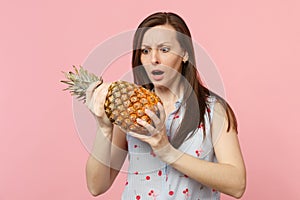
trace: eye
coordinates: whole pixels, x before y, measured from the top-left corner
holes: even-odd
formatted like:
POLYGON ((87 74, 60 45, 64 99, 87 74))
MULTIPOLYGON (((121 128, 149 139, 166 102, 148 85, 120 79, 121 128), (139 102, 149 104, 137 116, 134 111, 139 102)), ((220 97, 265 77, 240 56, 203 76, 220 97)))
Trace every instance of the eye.
POLYGON ((170 48, 168 47, 162 47, 161 50, 163 53, 166 53, 170 51, 170 48))
POLYGON ((143 54, 147 55, 150 51, 148 48, 145 48, 141 50, 142 54, 143 54))

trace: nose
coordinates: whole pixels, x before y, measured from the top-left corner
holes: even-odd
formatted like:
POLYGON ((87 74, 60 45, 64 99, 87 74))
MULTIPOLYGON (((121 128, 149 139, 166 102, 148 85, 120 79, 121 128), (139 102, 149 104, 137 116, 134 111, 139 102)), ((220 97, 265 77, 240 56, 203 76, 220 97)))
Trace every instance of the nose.
POLYGON ((160 64, 160 59, 159 52, 157 50, 153 50, 151 53, 151 63, 154 65, 160 64))

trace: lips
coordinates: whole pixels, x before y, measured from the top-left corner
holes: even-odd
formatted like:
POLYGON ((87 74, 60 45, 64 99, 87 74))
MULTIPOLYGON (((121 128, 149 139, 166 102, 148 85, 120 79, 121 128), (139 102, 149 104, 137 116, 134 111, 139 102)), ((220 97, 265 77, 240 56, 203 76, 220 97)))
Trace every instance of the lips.
POLYGON ((162 75, 164 72, 160 70, 153 70, 151 73, 154 75, 162 75))
POLYGON ((151 75, 154 80, 157 81, 162 80, 164 76, 164 71, 158 70, 153 70, 152 72, 151 70, 151 75))

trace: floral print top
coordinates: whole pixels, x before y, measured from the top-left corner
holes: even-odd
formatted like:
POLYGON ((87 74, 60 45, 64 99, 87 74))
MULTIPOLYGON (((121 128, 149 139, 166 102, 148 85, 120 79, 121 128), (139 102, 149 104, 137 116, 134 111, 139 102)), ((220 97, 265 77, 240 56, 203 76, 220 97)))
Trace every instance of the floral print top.
MULTIPOLYGON (((122 196, 122 200, 206 200, 210 199, 215 200, 220 200, 220 193, 212 188, 207 187, 183 174, 160 160, 153 152, 150 146, 146 143, 127 134, 129 166, 127 178, 122 196)), ((199 159, 205 160, 213 162, 217 162, 214 151, 211 137, 210 126, 208 116, 213 117, 213 108, 215 101, 215 97, 208 97, 208 104, 209 106, 205 114, 206 130, 206 137, 203 141, 203 126, 199 126, 195 134, 182 144, 179 149, 183 152, 191 155, 199 159)), ((172 135, 178 127, 181 121, 185 111, 185 107, 182 103, 182 100, 178 100, 175 105, 175 109, 168 117, 166 121, 167 136, 172 137, 172 135)))

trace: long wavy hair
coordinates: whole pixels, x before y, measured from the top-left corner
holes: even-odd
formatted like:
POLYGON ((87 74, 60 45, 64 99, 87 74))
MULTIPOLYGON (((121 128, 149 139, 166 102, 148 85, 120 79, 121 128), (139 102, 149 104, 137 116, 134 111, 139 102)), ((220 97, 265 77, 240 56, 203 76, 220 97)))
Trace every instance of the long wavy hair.
POLYGON ((207 99, 210 96, 215 96, 218 102, 220 102, 226 111, 228 121, 227 132, 232 128, 237 131, 237 121, 233 111, 227 102, 223 98, 206 88, 202 82, 196 67, 194 49, 191 34, 186 24, 182 18, 176 14, 168 12, 159 12, 152 14, 143 20, 136 30, 133 41, 132 67, 133 69, 134 82, 149 89, 153 89, 153 85, 150 80, 141 62, 141 48, 143 37, 146 31, 151 28, 160 25, 171 25, 177 32, 177 39, 182 49, 186 50, 188 54, 188 62, 182 62, 181 70, 181 74, 186 80, 188 86, 184 95, 183 99, 186 106, 185 114, 179 127, 170 142, 175 148, 179 148, 182 143, 196 132, 197 128, 201 125, 203 125, 204 135, 205 138, 205 112, 209 111, 207 99))

